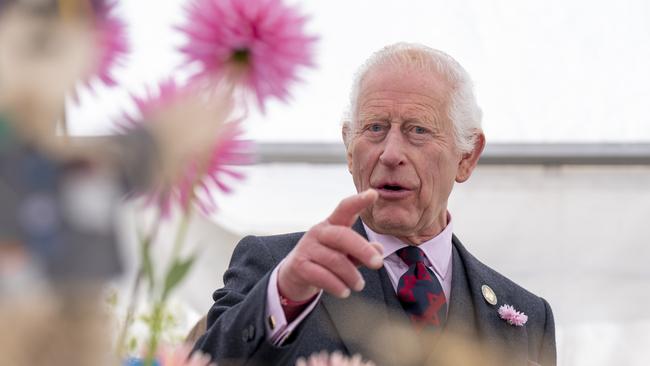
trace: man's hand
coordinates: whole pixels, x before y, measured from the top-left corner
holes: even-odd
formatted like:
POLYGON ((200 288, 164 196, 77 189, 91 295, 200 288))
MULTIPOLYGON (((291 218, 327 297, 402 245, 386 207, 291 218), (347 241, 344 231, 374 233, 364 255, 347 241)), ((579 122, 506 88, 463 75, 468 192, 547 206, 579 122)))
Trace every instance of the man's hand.
POLYGON ((301 301, 311 298, 322 289, 336 296, 344 298, 350 295, 350 290, 361 291, 366 284, 356 267, 362 265, 374 269, 379 269, 383 265, 382 246, 378 243, 370 243, 351 228, 361 211, 376 201, 378 196, 377 192, 371 189, 342 200, 329 218, 313 227, 303 236, 296 246, 289 254, 281 266, 278 273, 278 288, 282 295, 294 301, 301 301))

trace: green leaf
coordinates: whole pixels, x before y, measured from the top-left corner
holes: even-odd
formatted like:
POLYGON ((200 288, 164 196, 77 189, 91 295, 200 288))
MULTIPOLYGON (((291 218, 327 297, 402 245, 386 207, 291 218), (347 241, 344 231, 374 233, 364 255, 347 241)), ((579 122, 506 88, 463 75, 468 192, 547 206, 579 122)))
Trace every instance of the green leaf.
POLYGON ((172 290, 179 285, 181 281, 185 278, 193 264, 197 256, 194 255, 185 260, 175 260, 166 275, 164 287, 162 297, 163 302, 172 290))
POLYGON ((106 297, 106 303, 109 307, 114 308, 117 306, 118 302, 118 295, 116 290, 112 289, 110 289, 106 297))
POLYGON ((138 344, 138 341, 136 337, 131 337, 129 342, 128 345, 128 351, 131 353, 135 352, 137 348, 138 344))

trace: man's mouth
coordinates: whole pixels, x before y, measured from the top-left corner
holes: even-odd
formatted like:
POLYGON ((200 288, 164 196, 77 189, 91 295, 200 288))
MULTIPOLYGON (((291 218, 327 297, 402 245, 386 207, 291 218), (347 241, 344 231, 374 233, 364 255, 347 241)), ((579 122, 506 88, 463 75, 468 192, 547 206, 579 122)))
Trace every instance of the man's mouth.
POLYGON ((402 186, 398 185, 388 184, 386 184, 381 187, 380 188, 384 190, 395 191, 400 191, 404 189, 402 186))
POLYGON ((387 183, 383 183, 376 186, 375 188, 378 192, 380 198, 387 199, 400 199, 405 197, 412 193, 412 189, 398 183, 391 182, 387 183))

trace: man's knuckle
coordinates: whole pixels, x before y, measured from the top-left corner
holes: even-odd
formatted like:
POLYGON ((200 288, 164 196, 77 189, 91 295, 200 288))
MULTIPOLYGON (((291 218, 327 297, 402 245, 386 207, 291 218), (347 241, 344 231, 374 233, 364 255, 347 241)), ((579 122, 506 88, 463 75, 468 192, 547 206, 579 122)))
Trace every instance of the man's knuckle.
POLYGON ((335 244, 339 244, 343 242, 344 236, 344 232, 338 227, 332 227, 329 231, 329 240, 333 243, 335 244))
POLYGON ((341 262, 344 260, 344 256, 341 254, 337 252, 330 252, 325 255, 324 262, 329 266, 327 267, 334 268, 339 267, 341 262))
POLYGON ((303 236, 301 239, 301 241, 305 240, 309 240, 311 238, 318 237, 323 227, 322 223, 318 223, 310 228, 303 236))
POLYGON ((300 267, 304 264, 302 264, 303 261, 300 255, 295 254, 297 253, 291 253, 287 258, 284 264, 283 263, 283 267, 286 267, 287 272, 294 272, 299 271, 300 267))
POLYGON ((360 246, 359 249, 359 253, 360 259, 365 260, 370 260, 372 257, 376 252, 374 248, 370 245, 366 243, 363 244, 365 245, 360 246))

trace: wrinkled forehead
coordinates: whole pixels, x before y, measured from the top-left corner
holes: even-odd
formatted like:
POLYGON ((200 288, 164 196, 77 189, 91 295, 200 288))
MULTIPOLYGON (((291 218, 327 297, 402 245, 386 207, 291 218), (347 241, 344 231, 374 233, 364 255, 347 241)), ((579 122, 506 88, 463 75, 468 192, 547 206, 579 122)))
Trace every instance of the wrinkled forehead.
POLYGON ((424 66, 408 64, 376 64, 370 67, 362 76, 359 83, 359 95, 371 85, 376 83, 379 79, 391 80, 395 83, 400 80, 407 81, 415 87, 422 89, 428 88, 430 91, 449 92, 452 86, 452 82, 441 72, 436 69, 434 65, 428 66, 424 66))
POLYGON ((452 85, 448 79, 432 65, 393 63, 385 63, 371 66, 360 80, 356 103, 356 110, 352 112, 358 117, 359 112, 366 107, 367 102, 379 97, 384 100, 391 99, 397 101, 401 98, 405 98, 419 102, 439 110, 446 106, 450 98, 452 90, 452 85))

